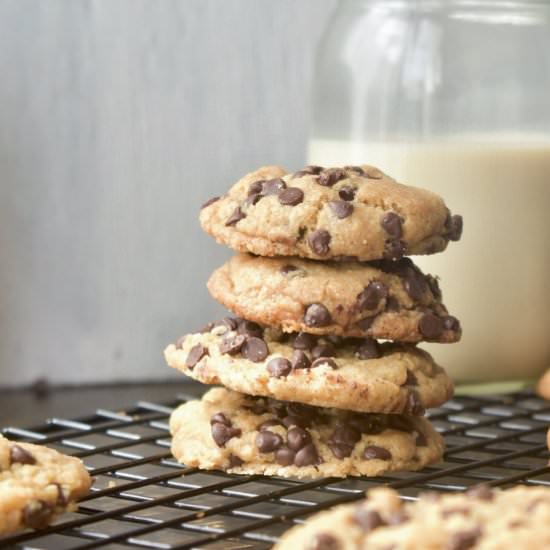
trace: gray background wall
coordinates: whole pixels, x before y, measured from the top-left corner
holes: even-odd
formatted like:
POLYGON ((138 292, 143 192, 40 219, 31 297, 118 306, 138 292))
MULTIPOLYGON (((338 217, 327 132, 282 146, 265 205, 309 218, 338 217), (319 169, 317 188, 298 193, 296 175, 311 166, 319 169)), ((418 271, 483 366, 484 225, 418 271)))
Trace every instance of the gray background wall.
POLYGON ((218 194, 244 173, 263 164, 278 163, 291 169, 300 167, 305 159, 310 82, 315 48, 337 0, 41 0, 0 0, 0 385, 20 385, 45 376, 51 383, 172 377, 160 354, 166 342, 222 313, 204 288, 208 274, 230 254, 200 231, 197 219, 198 206, 212 195, 218 194))

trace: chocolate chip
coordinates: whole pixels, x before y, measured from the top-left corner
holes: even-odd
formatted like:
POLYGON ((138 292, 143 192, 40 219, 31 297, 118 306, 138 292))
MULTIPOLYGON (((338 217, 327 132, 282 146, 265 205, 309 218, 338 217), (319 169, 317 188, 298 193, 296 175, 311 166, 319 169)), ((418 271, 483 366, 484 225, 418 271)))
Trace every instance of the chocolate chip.
POLYGON ((357 295, 356 304, 359 311, 374 310, 379 306, 380 302, 388 296, 388 288, 384 283, 377 281, 372 281, 364 290, 357 295))
POLYGON ((387 525, 400 525, 406 522, 410 519, 409 515, 403 510, 398 510, 393 512, 387 516, 387 525))
POLYGON ((409 370, 407 370, 407 376, 404 385, 411 386, 417 386, 418 384, 417 378, 413 372, 409 370))
POLYGON ((277 357, 272 359, 267 363, 266 368, 270 375, 271 376, 276 378, 285 377, 291 372, 292 368, 291 362, 287 359, 282 357, 277 357))
POLYGON ((304 322, 306 326, 311 327, 323 327, 328 325, 332 323, 332 319, 331 315, 329 311, 323 304, 318 303, 314 303, 307 306, 304 316, 304 322))
POLYGON ((359 430, 350 425, 338 425, 334 430, 330 436, 329 439, 331 442, 338 443, 353 447, 361 438, 361 434, 359 430))
POLYGON ((406 252, 406 244, 402 241, 398 239, 386 239, 383 255, 385 259, 393 260, 397 260, 403 257, 406 252))
POLYGON ((245 405, 244 408, 248 410, 251 410, 254 414, 259 415, 266 413, 270 410, 269 405, 264 398, 259 398, 251 396, 247 397, 254 402, 250 405, 245 405))
POLYGON ((382 218, 380 222, 381 226, 388 235, 393 239, 400 239, 402 236, 402 218, 397 214, 393 212, 387 212, 382 218))
POLYGON ((332 186, 339 181, 346 178, 348 176, 344 170, 336 168, 328 169, 321 172, 316 182, 320 185, 329 187, 332 186))
POLYGON ((494 497, 494 493, 491 487, 485 484, 479 484, 469 488, 465 493, 470 497, 476 498, 482 500, 491 501, 494 497))
POLYGON ((341 200, 331 201, 328 204, 331 210, 338 219, 344 219, 348 217, 352 214, 354 209, 353 205, 348 202, 341 200))
POLYGON ((302 190, 298 188, 294 187, 290 187, 279 191, 278 196, 279 202, 283 205, 295 206, 303 202, 304 194, 302 190))
POLYGON ((210 422, 211 426, 216 423, 220 423, 222 424, 230 427, 232 425, 231 421, 222 413, 220 412, 215 414, 211 417, 210 422))
POLYGON ((344 165, 344 170, 350 171, 354 172, 359 175, 366 175, 365 171, 364 170, 361 166, 349 165, 345 166, 344 165))
POLYGON ((367 331, 372 325, 374 321, 377 317, 377 315, 373 315, 360 320, 356 322, 356 326, 363 331, 367 331))
POLYGON ((283 424, 281 420, 277 419, 270 419, 265 421, 258 425, 256 429, 259 431, 263 431, 271 427, 276 426, 283 426, 283 424))
POLYGON ((442 319, 431 313, 428 313, 423 315, 419 322, 419 329, 421 333, 425 338, 430 339, 435 339, 439 337, 444 332, 444 327, 442 319))
POLYGON ((262 195, 258 193, 257 194, 253 194, 248 196, 245 200, 242 206, 247 208, 245 208, 245 210, 249 207, 254 205, 258 203, 262 197, 262 195))
POLYGON ((377 528, 385 525, 385 523, 380 515, 377 511, 365 509, 363 506, 358 506, 355 510, 353 514, 353 522, 360 526, 363 531, 369 532, 377 528))
POLYGON ((283 444, 283 440, 280 435, 267 430, 258 433, 256 437, 256 445, 258 449, 261 453, 267 453, 272 452, 278 449, 283 444))
POLYGON ((232 331, 236 330, 238 326, 238 323, 236 319, 230 317, 226 317, 221 320, 214 323, 214 327, 219 327, 221 326, 226 328, 227 330, 232 331))
POLYGON ((32 454, 28 451, 22 447, 18 445, 13 445, 10 450, 10 458, 11 464, 15 464, 32 465, 36 464, 36 460, 32 454))
POLYGON ((311 350, 315 345, 317 340, 316 337, 308 333, 300 332, 295 338, 293 345, 294 349, 305 350, 311 350))
POLYGON ((333 535, 326 533, 317 533, 314 537, 310 544, 307 546, 307 550, 340 550, 342 547, 339 541, 333 535))
POLYGON ((398 301, 395 297, 391 295, 387 297, 386 302, 386 308, 385 306, 386 311, 398 311, 400 310, 400 306, 398 301))
POLYGON ((295 457, 295 452, 285 446, 279 448, 275 453, 275 459, 278 464, 284 466, 288 466, 293 464, 295 457))
POLYGON ((295 456, 294 463, 296 466, 303 467, 301 466, 315 465, 319 463, 319 459, 316 448, 313 444, 308 444, 297 452, 295 456))
POLYGON ((312 442, 310 434, 304 429, 300 427, 294 427, 289 430, 287 436, 287 443, 288 447, 294 451, 298 451, 306 445, 310 444, 312 442))
POLYGON ((282 418, 287 415, 287 407, 285 403, 272 399, 268 399, 267 405, 267 409, 272 413, 276 415, 277 417, 282 418))
POLYGON ((269 355, 269 350, 267 345, 263 339, 255 337, 248 337, 240 350, 243 357, 253 362, 260 362, 264 360, 269 355))
POLYGON ((236 207, 232 214, 229 217, 226 221, 225 224, 227 226, 235 225, 237 222, 245 218, 246 214, 242 211, 240 207, 236 207))
POLYGON ((55 483, 57 489, 58 495, 57 494, 56 504, 61 507, 65 507, 67 506, 69 501, 62 487, 59 483, 55 483))
POLYGON ((407 401, 405 407, 405 413, 411 416, 416 416, 424 414, 425 410, 416 391, 410 390, 407 397, 407 401))
POLYGON ((263 184, 265 180, 259 180, 250 184, 248 191, 248 196, 256 195, 261 193, 262 191, 263 184))
POLYGON ((229 457, 229 467, 232 468, 236 468, 241 466, 245 463, 244 462, 241 458, 235 455, 231 454, 229 457))
POLYGON ((356 352, 356 356, 361 359, 365 360, 379 358, 380 356, 380 351, 378 343, 376 340, 369 338, 365 338, 360 344, 357 348, 356 352))
POLYGON ((363 453, 363 458, 366 460, 376 459, 383 460, 390 460, 392 456, 390 452, 386 449, 381 447, 372 445, 367 447, 366 448, 363 453))
POLYGON ((336 443, 328 440, 327 444, 335 458, 340 460, 347 457, 351 456, 353 450, 353 446, 346 445, 341 443, 336 443))
POLYGON ((443 326, 445 330, 450 330, 456 332, 460 330, 460 324, 459 320, 455 317, 450 315, 442 318, 443 320, 443 326))
POLYGON ((462 234, 463 228, 463 221, 462 216, 458 215, 453 215, 450 219, 450 226, 448 236, 451 241, 456 241, 460 240, 462 234))
POLYGON ((363 434, 375 435, 383 432, 388 427, 388 417, 397 415, 390 415, 364 414, 356 413, 348 421, 349 425, 356 429, 363 434))
POLYGON ((427 440, 425 436, 422 432, 418 432, 416 438, 415 442, 418 447, 424 447, 428 445, 428 444, 427 440))
POLYGON ((327 357, 320 357, 316 359, 311 363, 311 368, 314 368, 323 366, 327 366, 333 369, 337 369, 338 367, 337 363, 332 359, 327 357))
POLYGON ((252 337, 263 338, 263 328, 258 324, 254 322, 246 320, 239 321, 237 332, 248 337, 252 337))
POLYGON ((175 347, 177 350, 181 350, 185 341, 186 337, 186 335, 183 335, 178 338, 175 343, 175 347))
POLYGON ((415 269, 408 270, 407 276, 403 283, 404 288, 412 300, 421 301, 428 289, 428 285, 422 273, 421 273, 415 269))
POLYGON ((319 344, 313 348, 311 352, 312 358, 316 359, 320 357, 333 357, 336 355, 336 351, 333 345, 328 343, 323 344, 319 344))
POLYGON ((327 230, 319 229, 312 232, 308 237, 308 242, 310 247, 314 253, 320 256, 326 256, 329 252, 330 248, 331 236, 327 230))
POLYGON ((458 531, 452 534, 447 541, 446 550, 466 550, 475 546, 477 541, 482 533, 480 528, 476 527, 468 530, 458 531))
POLYGON ((428 274, 429 275, 425 275, 425 279, 433 295, 436 300, 441 300, 442 296, 442 294, 439 285, 438 278, 428 274))
POLYGON ((240 429, 235 428, 231 427, 219 422, 215 422, 217 423, 212 424, 211 429, 212 438, 219 447, 224 447, 227 441, 228 441, 234 437, 240 437, 242 433, 240 429))
POLYGON ((218 201, 221 198, 218 196, 211 198, 201 205, 200 209, 202 210, 203 209, 218 201))
POLYGON ((311 362, 306 353, 301 350, 295 350, 292 357, 292 369, 302 369, 311 367, 311 362))
POLYGON ((232 335, 234 336, 227 337, 223 339, 219 346, 219 351, 223 354, 236 355, 241 349, 246 339, 245 335, 232 335))
POLYGON ((208 349, 201 344, 197 344, 191 348, 187 357, 185 361, 185 365, 190 369, 194 368, 201 359, 209 354, 208 349))
POLYGON ((23 511, 23 523, 28 527, 35 529, 43 529, 48 525, 54 514, 55 510, 53 506, 42 500, 38 500, 31 503, 26 506, 23 511))
POLYGON ((262 188, 261 194, 265 196, 278 195, 281 190, 286 188, 285 182, 281 179, 276 179, 268 180, 263 183, 262 188))
POLYGON ((345 201, 352 201, 354 200, 356 191, 350 186, 343 186, 338 192, 339 198, 345 201))
POLYGON ((280 272, 285 275, 291 272, 297 271, 299 268, 291 264, 285 264, 280 268, 280 272))
MULTIPOLYGON (((205 333, 209 333, 214 328, 215 324, 214 322, 209 322, 200 329, 199 332, 205 334, 205 333)), ((182 337, 181 337, 177 340, 176 345, 176 347, 181 340, 182 345, 184 338, 185 340, 185 336, 184 336, 182 337)))

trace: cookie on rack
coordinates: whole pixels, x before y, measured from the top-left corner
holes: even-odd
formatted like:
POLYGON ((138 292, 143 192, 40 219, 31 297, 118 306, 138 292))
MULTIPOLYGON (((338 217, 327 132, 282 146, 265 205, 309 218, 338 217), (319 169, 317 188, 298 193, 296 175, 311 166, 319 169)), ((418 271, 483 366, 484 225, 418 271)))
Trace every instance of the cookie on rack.
POLYGON ((295 258, 265 258, 241 253, 233 257, 213 273, 208 283, 209 291, 216 300, 241 317, 288 332, 304 331, 309 333, 394 340, 405 342, 433 341, 438 342, 456 342, 461 338, 460 322, 448 313, 442 302, 437 278, 425 275, 407 257, 397 261, 384 260, 366 263, 352 262, 320 262, 295 258))
POLYGON ((380 343, 370 339, 345 339, 334 337, 317 337, 306 333, 285 334, 242 319, 227 318, 205 328, 203 332, 186 335, 166 348, 165 357, 168 365, 205 384, 223 385, 238 392, 325 407, 333 407, 364 412, 422 414, 426 408, 439 406, 452 396, 454 385, 443 369, 436 364, 428 353, 409 344, 380 343))
POLYGON ((0 534, 4 534, 28 527, 35 529, 45 528, 57 514, 72 508, 77 500, 87 493, 91 484, 91 478, 80 459, 64 455, 54 450, 40 445, 12 442, 0 435, 0 534))
POLYGON ((450 240, 458 240, 462 232, 462 217, 451 214, 440 197, 426 190, 400 184, 376 168, 365 165, 356 167, 328 168, 310 166, 295 173, 288 173, 280 167, 267 166, 246 175, 233 186, 225 196, 209 200, 201 209, 200 218, 202 228, 220 242, 239 252, 250 252, 262 256, 298 256, 320 260, 351 258, 360 260, 397 259, 407 255, 430 254, 443 251, 450 240))
POLYGON ((349 411, 314 407, 242 394, 222 388, 214 388, 207 392, 201 400, 190 401, 178 407, 171 415, 172 454, 186 466, 227 471, 238 474, 260 474, 304 478, 359 476, 374 476, 397 470, 417 470, 426 465, 440 460, 444 449, 443 440, 427 419, 420 417, 355 413, 349 411))
POLYGON ((539 380, 536 388, 538 395, 542 397, 543 399, 550 400, 550 369, 548 369, 539 380))
POLYGON ((415 502, 404 502, 395 491, 387 488, 379 488, 369 491, 367 499, 358 503, 342 505, 314 516, 303 525, 295 527, 283 535, 274 550, 293 550, 298 548, 307 550, 367 548, 373 550, 430 548, 430 550, 503 549, 527 548, 537 550, 550 549, 550 488, 520 486, 507 490, 493 490, 485 486, 476 486, 464 493, 426 494, 415 502))

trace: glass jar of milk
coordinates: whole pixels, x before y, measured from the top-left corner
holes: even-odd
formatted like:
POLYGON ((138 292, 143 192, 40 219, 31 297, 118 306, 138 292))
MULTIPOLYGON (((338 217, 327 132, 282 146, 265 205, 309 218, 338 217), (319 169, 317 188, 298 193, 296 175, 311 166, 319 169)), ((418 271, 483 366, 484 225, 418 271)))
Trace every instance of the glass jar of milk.
POLYGON ((401 182, 427 188, 443 196, 452 211, 463 215, 465 228, 461 242, 453 244, 442 254, 414 258, 422 269, 440 276, 444 300, 450 312, 462 320, 463 340, 457 345, 429 345, 437 360, 459 381, 514 380, 534 378, 550 365, 550 1, 517 0, 343 0, 320 42, 314 81, 314 107, 308 162, 327 165, 369 163, 377 166, 401 182))

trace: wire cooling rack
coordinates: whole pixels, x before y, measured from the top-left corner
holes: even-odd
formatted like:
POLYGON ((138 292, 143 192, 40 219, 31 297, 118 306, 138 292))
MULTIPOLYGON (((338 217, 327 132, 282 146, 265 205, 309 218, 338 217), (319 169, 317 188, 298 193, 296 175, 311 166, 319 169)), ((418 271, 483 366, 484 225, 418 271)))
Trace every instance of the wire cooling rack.
POLYGON ((460 491, 481 482, 502 486, 518 483, 550 485, 549 453, 546 444, 546 431, 550 423, 550 404, 527 392, 502 396, 456 397, 440 408, 430 410, 428 414, 436 428, 444 435, 447 446, 444 462, 415 473, 397 473, 377 478, 320 479, 306 482, 259 476, 238 476, 183 467, 171 457, 169 448, 168 417, 174 406, 195 396, 180 395, 171 403, 140 402, 126 411, 97 410, 93 415, 75 420, 55 418, 34 429, 7 428, 3 432, 11 439, 38 443, 81 457, 95 479, 92 492, 81 502, 78 511, 61 516, 53 526, 41 531, 28 531, 0 539, 0 548, 48 549, 91 548, 127 549, 132 548, 253 550, 270 548, 280 535, 294 524, 302 522, 313 513, 336 504, 360 498, 367 489, 382 484, 396 488, 405 499, 414 499, 420 491, 460 491))

